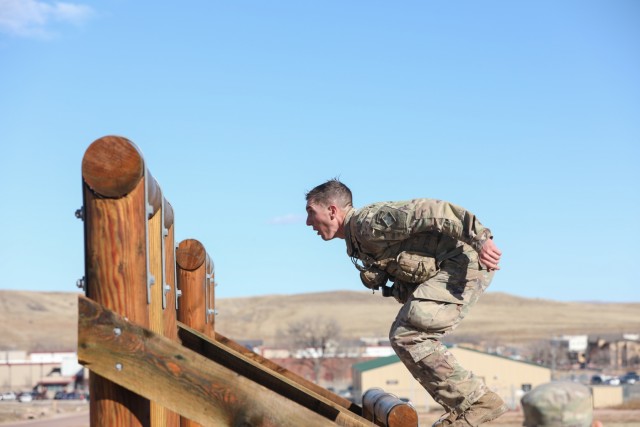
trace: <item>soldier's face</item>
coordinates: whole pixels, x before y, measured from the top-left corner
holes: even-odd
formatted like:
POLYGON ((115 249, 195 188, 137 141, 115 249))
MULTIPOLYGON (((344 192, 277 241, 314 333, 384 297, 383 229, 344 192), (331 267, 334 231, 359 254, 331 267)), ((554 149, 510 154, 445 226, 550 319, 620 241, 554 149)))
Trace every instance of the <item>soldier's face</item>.
POLYGON ((312 227, 323 240, 330 240, 334 238, 338 229, 338 225, 333 212, 331 206, 325 206, 311 201, 306 205, 307 216, 306 225, 312 227))

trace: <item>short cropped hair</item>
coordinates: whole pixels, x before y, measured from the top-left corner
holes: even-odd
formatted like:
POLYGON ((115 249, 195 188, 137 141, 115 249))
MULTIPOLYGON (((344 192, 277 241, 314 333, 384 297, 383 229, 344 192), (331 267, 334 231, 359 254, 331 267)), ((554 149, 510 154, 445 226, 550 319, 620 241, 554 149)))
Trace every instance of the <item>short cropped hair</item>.
POLYGON ((336 178, 328 180, 324 183, 317 186, 305 194, 307 202, 318 203, 326 206, 334 203, 342 209, 348 208, 353 206, 352 201, 352 193, 350 189, 336 178))

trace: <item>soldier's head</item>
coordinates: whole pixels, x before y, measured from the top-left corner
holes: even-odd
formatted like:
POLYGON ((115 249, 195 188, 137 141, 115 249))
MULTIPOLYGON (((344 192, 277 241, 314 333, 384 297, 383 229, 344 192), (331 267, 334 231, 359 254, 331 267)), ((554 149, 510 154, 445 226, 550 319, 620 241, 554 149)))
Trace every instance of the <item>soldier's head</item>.
POLYGON ((593 421, 593 403, 591 391, 587 386, 578 383, 566 381, 558 381, 544 384, 537 387, 523 396, 521 402, 525 419, 523 425, 529 427, 588 427, 597 426, 602 424, 593 421))
POLYGON ((315 187, 305 195, 307 203, 306 207, 307 215, 306 225, 311 226, 325 240, 330 240, 336 237, 340 238, 344 238, 344 218, 346 213, 352 206, 352 194, 349 188, 337 179, 332 179, 324 183, 315 187))

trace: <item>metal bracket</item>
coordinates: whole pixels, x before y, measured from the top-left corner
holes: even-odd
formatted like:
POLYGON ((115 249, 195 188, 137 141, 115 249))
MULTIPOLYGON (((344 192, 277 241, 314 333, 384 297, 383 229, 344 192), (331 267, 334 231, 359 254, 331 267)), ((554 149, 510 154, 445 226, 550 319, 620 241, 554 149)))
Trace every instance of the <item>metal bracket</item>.
MULTIPOLYGON (((174 261, 173 265, 174 269, 175 294, 175 307, 176 311, 178 310, 179 306, 179 299, 182 295, 182 291, 178 288, 177 265, 177 262, 175 262, 176 256, 175 254, 177 249, 180 246, 176 243, 174 243, 174 261)), ((175 217, 174 219, 174 230, 175 228, 175 217)))
MULTIPOLYGON (((209 264, 207 257, 207 261, 205 265, 205 279, 204 283, 205 289, 205 323, 209 323, 209 317, 216 314, 215 308, 210 306, 211 302, 211 294, 213 293, 212 284, 212 280, 214 277, 214 268, 213 263, 209 264), (211 267, 211 273, 208 272, 211 267)), ((210 322, 213 323, 213 318, 210 322)), ((215 281, 214 284, 215 287, 215 281)))
POLYGON ((165 226, 165 220, 164 197, 161 189, 160 188, 161 210, 161 227, 162 231, 161 246, 162 256, 161 254, 162 266, 162 306, 163 310, 166 309, 167 303, 166 295, 171 291, 171 286, 166 283, 166 263, 165 244, 165 240, 169 233, 168 229, 165 226))
POLYGON ((204 283, 205 305, 205 324, 209 324, 209 312, 211 309, 209 306, 210 302, 209 289, 209 285, 211 277, 211 276, 212 275, 207 272, 209 267, 207 262, 205 262, 205 272, 204 283))
POLYGON ((150 265, 149 254, 150 250, 149 235, 149 215, 153 214, 153 206, 150 205, 148 199, 148 181, 149 175, 148 168, 145 167, 144 183, 145 201, 145 227, 146 253, 145 255, 146 259, 147 281, 147 304, 151 304, 151 286, 155 284, 155 277, 151 274, 150 269, 150 265))

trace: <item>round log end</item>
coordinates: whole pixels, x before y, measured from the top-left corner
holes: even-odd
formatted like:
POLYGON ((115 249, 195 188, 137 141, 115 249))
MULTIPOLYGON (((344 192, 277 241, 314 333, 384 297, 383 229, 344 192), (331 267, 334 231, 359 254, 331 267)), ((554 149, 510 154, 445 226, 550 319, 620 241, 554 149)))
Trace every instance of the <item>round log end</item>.
POLYGON ((181 269, 191 271, 198 269, 206 260, 206 251, 203 245, 198 240, 192 239, 188 239, 181 241, 176 251, 176 262, 181 269))
POLYGON ((174 213, 172 205, 165 199, 163 199, 163 204, 165 212, 164 213, 164 224, 165 228, 169 229, 174 223, 174 213))
POLYGON ((387 425, 390 426, 415 427, 418 427, 418 415, 415 409, 410 405, 405 403, 395 406, 388 412, 387 417, 387 425))
POLYGON ((124 137, 112 136, 105 136, 93 142, 86 151, 82 161, 82 175, 85 182, 92 191, 104 197, 119 198, 124 196, 133 190, 144 175, 144 160, 141 153, 136 145, 124 137))

